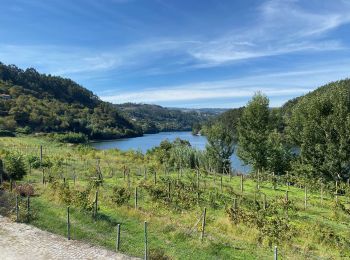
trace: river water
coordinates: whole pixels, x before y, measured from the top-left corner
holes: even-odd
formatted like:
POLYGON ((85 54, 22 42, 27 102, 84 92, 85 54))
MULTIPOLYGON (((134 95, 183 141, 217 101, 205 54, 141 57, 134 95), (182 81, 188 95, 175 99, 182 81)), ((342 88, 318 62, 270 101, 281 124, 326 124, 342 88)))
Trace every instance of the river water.
MULTIPOLYGON (((146 134, 141 137, 130 138, 120 139, 105 141, 94 142, 90 144, 97 149, 103 150, 110 149, 118 149, 123 151, 132 150, 140 151, 144 153, 149 149, 159 145, 162 141, 167 139, 170 141, 176 140, 174 139, 179 138, 186 140, 190 142, 192 147, 202 150, 206 148, 207 141, 206 137, 202 136, 195 136, 190 132, 162 132, 155 134, 146 134)), ((241 160, 237 156, 235 152, 231 157, 232 167, 235 170, 245 173, 249 172, 250 168, 249 166, 245 166, 241 160)))

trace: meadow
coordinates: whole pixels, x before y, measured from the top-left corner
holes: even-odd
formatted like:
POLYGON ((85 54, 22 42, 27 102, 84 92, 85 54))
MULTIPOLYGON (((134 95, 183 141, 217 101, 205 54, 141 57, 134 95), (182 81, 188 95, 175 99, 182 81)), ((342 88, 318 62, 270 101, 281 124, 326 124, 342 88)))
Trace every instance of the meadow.
POLYGON ((144 221, 148 222, 148 246, 150 259, 273 259, 274 247, 278 247, 279 259, 336 259, 350 257, 350 213, 349 206, 350 194, 347 182, 320 186, 316 183, 303 185, 294 180, 279 178, 265 174, 242 176, 236 173, 222 173, 209 172, 204 169, 169 169, 146 156, 135 151, 123 152, 117 150, 99 151, 87 146, 56 143, 42 137, 2 137, 0 141, 0 159, 8 152, 22 154, 27 167, 27 175, 15 184, 12 191, 8 182, 3 182, 1 190, 2 200, 9 201, 0 205, 0 211, 16 220, 15 195, 21 185, 30 184, 34 189, 34 193, 30 197, 30 213, 26 211, 26 196, 20 196, 18 221, 22 221, 51 232, 67 236, 67 206, 70 206, 70 222, 71 238, 103 246, 112 250, 116 250, 117 225, 120 224, 121 229, 119 250, 128 255, 144 257, 144 221), (42 159, 38 167, 37 163, 40 158, 40 146, 42 146, 42 159), (206 208, 205 224, 203 232, 203 212, 206 208), (98 200, 96 209, 96 195, 98 200))

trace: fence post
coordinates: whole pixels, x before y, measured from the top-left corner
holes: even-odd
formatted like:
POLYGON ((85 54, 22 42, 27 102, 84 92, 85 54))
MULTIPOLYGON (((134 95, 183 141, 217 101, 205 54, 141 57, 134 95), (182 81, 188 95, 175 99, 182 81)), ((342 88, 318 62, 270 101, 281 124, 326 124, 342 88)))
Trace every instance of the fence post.
POLYGON ((304 192, 304 208, 306 211, 307 207, 307 188, 305 185, 304 192))
POLYGON ((3 162, 0 158, 0 186, 2 184, 3 180, 3 170, 4 172, 3 166, 3 162))
POLYGON ((201 239, 203 242, 205 231, 206 217, 206 208, 204 208, 203 219, 202 224, 201 239))
POLYGON ((285 197, 287 204, 289 200, 289 191, 286 191, 286 199, 285 197))
POLYGON ((118 252, 120 248, 120 224, 117 224, 117 232, 116 247, 116 251, 118 252))
POLYGON ((154 171, 154 183, 156 186, 157 182, 157 173, 158 172, 154 171))
POLYGON ((233 201, 233 209, 237 209, 237 198, 234 198, 233 201))
POLYGON ((278 260, 278 250, 276 245, 274 248, 274 260, 278 260))
POLYGON ((267 200, 265 192, 263 195, 263 209, 266 210, 267 206, 267 200))
POLYGON ((70 240, 70 208, 68 205, 67 210, 67 239, 70 240))
POLYGON ((30 197, 28 194, 27 199, 27 206, 26 204, 27 208, 27 220, 29 223, 30 209, 30 197))
POLYGON ((41 144, 40 146, 40 165, 42 165, 43 157, 43 148, 41 144))
POLYGON ((130 175, 130 169, 127 174, 127 179, 128 187, 129 191, 131 186, 130 175))
POLYGON ((199 169, 195 170, 197 171, 197 189, 199 189, 199 169))
POLYGON ((95 196, 95 203, 94 207, 95 205, 94 210, 94 217, 97 217, 98 205, 98 191, 96 191, 95 196))
POLYGON ((19 220, 19 197, 20 196, 16 195, 16 222, 20 221, 19 220))
POLYGON ((168 198, 170 201, 171 197, 171 183, 169 180, 168 185, 168 198))
POLYGON ((321 202, 321 206, 323 203, 323 184, 321 184, 321 194, 320 198, 321 202))
POLYGON ((144 247, 145 245, 144 252, 144 260, 148 260, 148 243, 147 238, 148 240, 147 235, 147 223, 145 220, 144 225, 144 244, 145 242, 144 247))
POLYGON ((139 188, 135 187, 135 209, 139 208, 138 207, 138 189, 139 188))
POLYGON ((221 193, 223 190, 223 177, 221 174, 220 185, 221 193))
POLYGON ((240 180, 240 185, 241 193, 245 192, 244 191, 244 187, 243 184, 244 186, 243 181, 243 175, 241 175, 240 180))

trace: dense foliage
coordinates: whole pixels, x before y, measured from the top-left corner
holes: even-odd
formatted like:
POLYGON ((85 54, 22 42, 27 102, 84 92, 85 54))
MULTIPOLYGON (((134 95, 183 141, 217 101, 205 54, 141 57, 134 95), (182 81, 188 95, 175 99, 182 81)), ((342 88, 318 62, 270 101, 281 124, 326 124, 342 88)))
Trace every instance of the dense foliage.
POLYGON ((162 131, 191 131, 193 125, 197 125, 206 121, 214 117, 218 112, 215 110, 202 111, 200 110, 186 110, 167 108, 156 105, 142 104, 126 103, 115 106, 122 111, 122 113, 125 117, 130 118, 133 122, 141 127, 144 133, 156 133, 162 131))
POLYGON ((300 148, 300 155, 297 163, 308 169, 309 178, 320 178, 326 180, 344 180, 349 178, 350 164, 350 80, 344 80, 332 83, 313 92, 298 100, 290 110, 290 115, 287 119, 287 132, 293 144, 300 148))
POLYGON ((79 132, 85 134, 92 139, 107 139, 129 136, 142 135, 141 130, 120 114, 118 110, 112 104, 101 101, 91 92, 69 79, 43 74, 39 74, 36 70, 32 69, 22 70, 12 65, 6 66, 0 62, 0 94, 4 94, 9 95, 9 98, 0 98, 0 129, 23 133, 40 132, 79 132))
POLYGON ((17 152, 8 152, 5 157, 5 169, 4 173, 3 178, 9 180, 20 180, 27 174, 26 167, 24 160, 23 155, 17 152))

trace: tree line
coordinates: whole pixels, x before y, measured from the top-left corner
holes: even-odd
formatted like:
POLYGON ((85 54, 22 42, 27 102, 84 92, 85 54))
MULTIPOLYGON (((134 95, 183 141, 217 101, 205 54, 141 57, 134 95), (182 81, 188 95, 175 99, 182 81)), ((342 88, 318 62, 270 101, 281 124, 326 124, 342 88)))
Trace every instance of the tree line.
MULTIPOLYGON (((205 161, 210 163, 210 167, 218 172, 227 172, 232 167, 230 158, 235 150, 240 159, 247 165, 251 165, 253 173, 264 173, 276 176, 288 175, 290 179, 297 180, 302 183, 309 182, 310 180, 324 183, 331 181, 347 181, 350 177, 350 80, 346 79, 328 84, 306 95, 290 101, 280 108, 270 108, 268 97, 260 92, 255 94, 245 107, 228 111, 201 127, 200 131, 205 134, 208 140, 207 149, 203 152, 192 152, 192 156, 187 156, 193 161, 192 165, 198 167, 201 157, 206 157, 205 161)), ((155 149, 166 158, 183 158, 175 154, 179 146, 190 146, 177 141, 172 144, 168 142, 155 149)), ((190 154, 187 150, 186 154, 190 154)))

